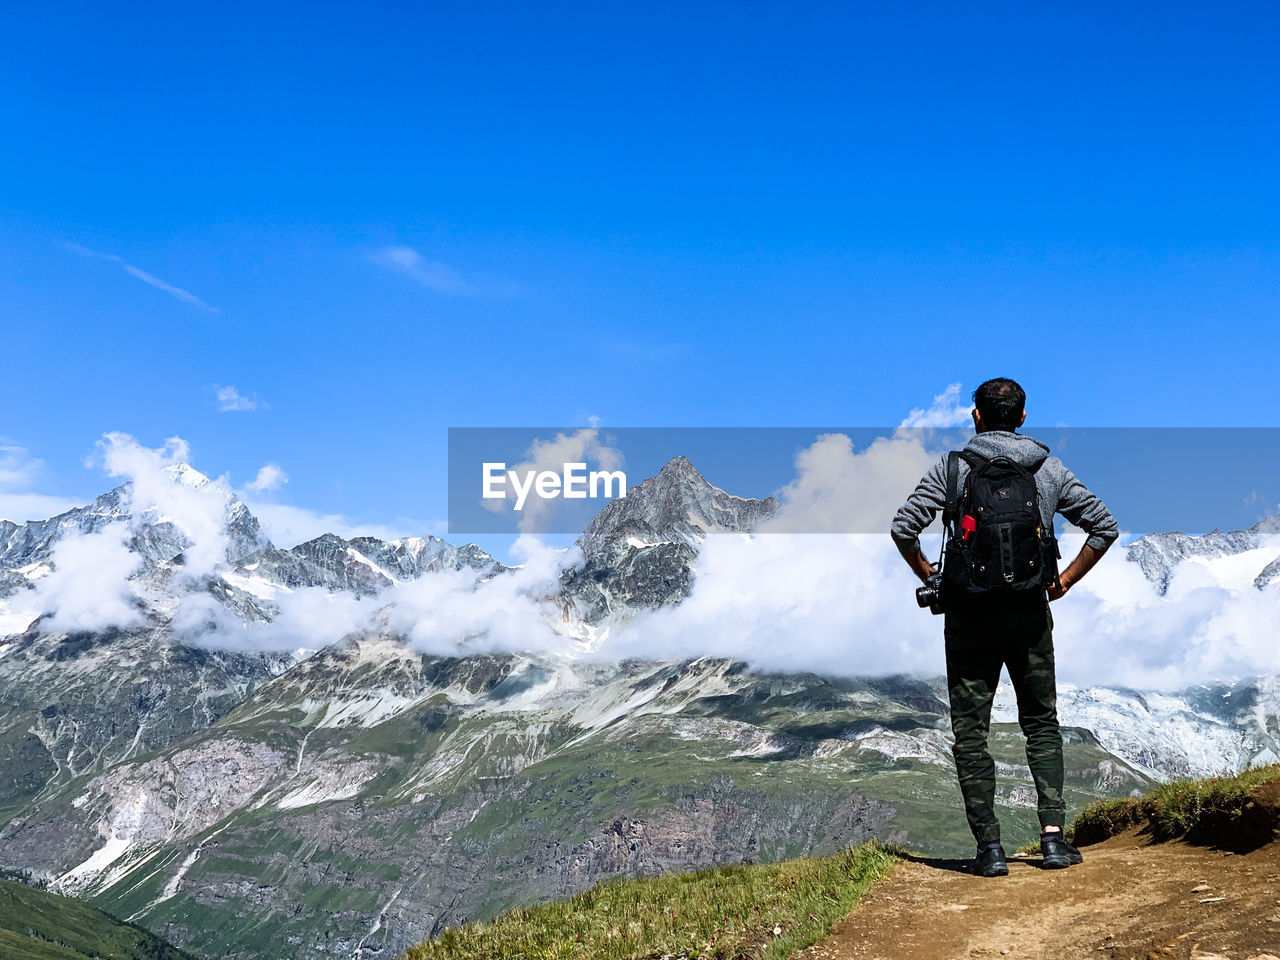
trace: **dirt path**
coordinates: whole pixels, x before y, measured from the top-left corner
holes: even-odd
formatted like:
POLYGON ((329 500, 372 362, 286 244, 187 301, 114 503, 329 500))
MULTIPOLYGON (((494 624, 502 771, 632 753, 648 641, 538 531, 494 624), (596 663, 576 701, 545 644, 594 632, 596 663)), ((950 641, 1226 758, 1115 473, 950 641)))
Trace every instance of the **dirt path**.
POLYGON ((1150 844, 1130 834, 1084 849, 1085 863, 1065 870, 1047 871, 1039 868, 1039 857, 1011 861, 1009 877, 986 879, 969 875, 966 862, 918 858, 898 865, 828 936, 800 954, 801 960, 968 960, 974 958, 1021 960, 1225 960, 1280 959, 1280 842, 1240 855, 1179 843, 1150 844))

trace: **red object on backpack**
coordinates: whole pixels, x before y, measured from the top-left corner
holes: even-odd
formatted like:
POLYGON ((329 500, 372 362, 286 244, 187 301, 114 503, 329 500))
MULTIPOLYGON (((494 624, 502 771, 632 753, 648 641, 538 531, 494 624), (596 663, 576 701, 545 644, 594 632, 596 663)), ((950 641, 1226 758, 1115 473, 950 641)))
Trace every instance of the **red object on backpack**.
POLYGON ((962 539, 967 540, 970 535, 976 531, 976 519, 972 516, 967 514, 962 517, 960 526, 963 532, 962 539))

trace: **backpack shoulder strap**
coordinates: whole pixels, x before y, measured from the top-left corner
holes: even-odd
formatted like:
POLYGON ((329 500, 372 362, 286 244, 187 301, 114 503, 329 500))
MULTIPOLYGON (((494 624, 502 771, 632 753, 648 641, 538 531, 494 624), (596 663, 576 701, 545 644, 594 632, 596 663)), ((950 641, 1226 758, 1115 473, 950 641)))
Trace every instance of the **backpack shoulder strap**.
POLYGON ((958 506, 958 482, 959 460, 962 455, 959 451, 952 451, 948 453, 946 472, 946 502, 943 517, 944 525, 955 522, 958 506))

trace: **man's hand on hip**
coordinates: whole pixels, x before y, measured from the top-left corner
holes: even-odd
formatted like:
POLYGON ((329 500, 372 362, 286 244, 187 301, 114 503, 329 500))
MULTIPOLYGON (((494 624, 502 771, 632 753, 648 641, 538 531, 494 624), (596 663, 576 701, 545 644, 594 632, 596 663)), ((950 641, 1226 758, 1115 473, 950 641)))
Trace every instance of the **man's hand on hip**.
POLYGON ((1048 588, 1048 597, 1050 601, 1057 600, 1066 594, 1071 588, 1077 582, 1094 567, 1101 558, 1104 552, 1085 543, 1080 552, 1072 562, 1061 574, 1057 583, 1048 588))
POLYGON ((924 581, 936 571, 933 565, 924 555, 922 551, 917 550, 915 554, 911 556, 904 556, 904 558, 913 571, 922 582, 924 581))

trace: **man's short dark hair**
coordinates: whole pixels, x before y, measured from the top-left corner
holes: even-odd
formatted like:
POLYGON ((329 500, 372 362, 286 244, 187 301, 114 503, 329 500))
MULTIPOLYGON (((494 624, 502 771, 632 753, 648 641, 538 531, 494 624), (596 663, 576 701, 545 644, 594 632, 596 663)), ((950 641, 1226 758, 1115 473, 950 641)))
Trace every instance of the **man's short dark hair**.
POLYGON ((974 391, 973 401, 987 429, 1014 431, 1021 425, 1025 406, 1025 391, 1016 381, 1006 378, 996 378, 984 382, 974 391))

